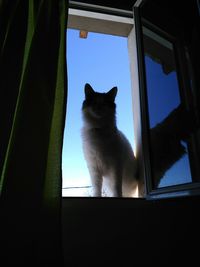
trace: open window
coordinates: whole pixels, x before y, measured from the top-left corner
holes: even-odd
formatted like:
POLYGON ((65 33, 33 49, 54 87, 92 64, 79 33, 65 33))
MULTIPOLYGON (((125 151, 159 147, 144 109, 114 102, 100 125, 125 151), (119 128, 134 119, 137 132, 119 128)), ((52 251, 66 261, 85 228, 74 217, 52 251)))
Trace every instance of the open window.
POLYGON ((134 12, 139 72, 139 83, 141 114, 141 129, 142 155, 144 175, 146 183, 147 196, 152 198, 181 195, 187 195, 199 193, 200 179, 199 158, 200 154, 199 116, 197 90, 195 83, 194 71, 191 67, 191 59, 188 45, 186 41, 187 33, 177 17, 169 16, 170 12, 165 9, 161 9, 154 3, 157 1, 137 1, 134 6, 134 12))
MULTIPOLYGON (((130 116, 130 125, 133 122, 134 136, 134 151, 140 163, 140 176, 145 185, 145 197, 150 198, 158 198, 196 194, 200 194, 200 171, 199 162, 200 154, 199 107, 199 94, 195 77, 198 73, 193 67, 192 46, 199 42, 197 35, 189 35, 177 17, 171 16, 170 12, 160 8, 155 1, 138 0, 135 4, 132 11, 128 11, 85 4, 72 4, 69 13, 68 28, 78 30, 81 38, 89 38, 90 33, 96 33, 113 36, 127 38, 127 50, 130 64, 131 94, 126 94, 127 99, 132 98, 132 111, 133 121, 130 116), (190 39, 190 47, 186 38, 190 39)), ((69 185, 64 184, 63 196, 74 195, 66 193, 70 189, 74 190, 80 187, 85 187, 87 193, 75 193, 75 196, 88 196, 89 183, 69 185)), ((75 166, 80 172, 82 178, 82 168, 75 166)), ((67 116, 66 130, 69 122, 67 116)))

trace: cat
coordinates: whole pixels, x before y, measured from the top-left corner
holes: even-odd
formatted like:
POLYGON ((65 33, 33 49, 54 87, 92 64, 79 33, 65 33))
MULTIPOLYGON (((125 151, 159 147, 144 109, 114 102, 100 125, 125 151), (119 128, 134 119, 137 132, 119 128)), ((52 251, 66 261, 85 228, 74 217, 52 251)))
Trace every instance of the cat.
POLYGON ((85 83, 85 98, 82 105, 82 113, 83 121, 82 134, 83 150, 89 171, 93 190, 92 195, 96 197, 102 197, 104 191, 106 196, 115 197, 133 197, 137 189, 138 182, 137 167, 137 162, 130 144, 124 134, 117 128, 116 121, 116 108, 115 99, 117 92, 117 87, 114 87, 106 93, 95 92, 89 83, 85 83))

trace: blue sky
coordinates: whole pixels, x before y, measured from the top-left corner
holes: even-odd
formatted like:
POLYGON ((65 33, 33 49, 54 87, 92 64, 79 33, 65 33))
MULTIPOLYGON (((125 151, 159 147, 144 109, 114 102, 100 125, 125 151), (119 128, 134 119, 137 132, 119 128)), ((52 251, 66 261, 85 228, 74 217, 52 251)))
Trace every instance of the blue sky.
POLYGON ((89 33, 87 39, 83 39, 79 38, 79 31, 75 30, 68 30, 67 35, 67 55, 68 77, 68 96, 67 113, 65 129, 62 166, 63 176, 63 187, 68 186, 82 186, 90 183, 88 170, 83 156, 80 130, 82 126, 81 109, 82 103, 84 99, 84 84, 89 82, 95 91, 106 92, 116 85, 118 88, 118 93, 116 98, 117 110, 117 124, 119 129, 123 131, 133 146, 134 144, 133 126, 132 103, 130 75, 129 62, 127 44, 127 39, 128 38, 101 34, 89 33))

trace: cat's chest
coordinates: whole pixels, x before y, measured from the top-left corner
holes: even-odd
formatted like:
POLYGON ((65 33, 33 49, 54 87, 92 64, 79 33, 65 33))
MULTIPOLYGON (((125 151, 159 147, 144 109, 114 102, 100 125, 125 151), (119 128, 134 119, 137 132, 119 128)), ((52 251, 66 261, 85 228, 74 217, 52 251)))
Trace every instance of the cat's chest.
POLYGON ((116 140, 117 134, 116 136, 116 132, 108 131, 104 131, 100 129, 94 129, 86 131, 85 132, 85 138, 86 142, 94 146, 101 146, 105 144, 109 145, 109 144, 113 142, 113 140, 116 140))
POLYGON ((113 131, 107 131, 105 132, 101 130, 97 129, 98 130, 93 130, 85 131, 83 135, 84 135, 84 147, 87 152, 91 155, 101 157, 107 157, 113 154, 113 152, 118 146, 118 135, 116 131, 112 132, 113 131))

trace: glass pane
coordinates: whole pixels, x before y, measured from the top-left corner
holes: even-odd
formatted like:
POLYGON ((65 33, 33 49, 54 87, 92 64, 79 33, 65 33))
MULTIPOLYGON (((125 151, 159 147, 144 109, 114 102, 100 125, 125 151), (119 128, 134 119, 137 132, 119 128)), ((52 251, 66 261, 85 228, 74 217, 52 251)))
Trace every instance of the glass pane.
POLYGON ((149 115, 150 135, 151 163, 152 164, 153 184, 154 189, 168 186, 188 183, 192 181, 188 155, 187 150, 187 144, 184 140, 184 126, 183 128, 184 114, 183 107, 181 104, 180 90, 178 82, 173 44, 169 41, 161 36, 145 27, 143 27, 143 37, 145 57, 146 78, 147 88, 147 98, 149 115))

